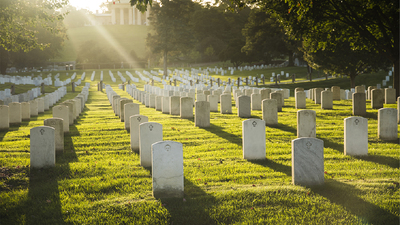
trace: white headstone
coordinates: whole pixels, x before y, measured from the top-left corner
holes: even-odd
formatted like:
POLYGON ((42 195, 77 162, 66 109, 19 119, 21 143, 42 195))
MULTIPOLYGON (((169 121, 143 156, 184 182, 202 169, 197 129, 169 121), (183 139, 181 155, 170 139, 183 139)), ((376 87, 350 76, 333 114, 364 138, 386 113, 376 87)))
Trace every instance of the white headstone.
POLYGON ((130 120, 129 118, 134 115, 139 115, 140 113, 140 108, 139 104, 133 103, 126 103, 124 106, 124 119, 125 129, 129 131, 130 131, 130 120))
POLYGON ((30 104, 27 102, 22 102, 21 105, 21 116, 22 120, 26 121, 29 120, 30 120, 30 104))
POLYGON ((38 98, 36 99, 38 103, 38 112, 39 114, 44 113, 44 99, 42 98, 38 98))
POLYGON ((63 123, 63 119, 59 118, 50 118, 44 120, 44 126, 46 126, 51 127, 55 129, 54 134, 55 132, 55 148, 56 152, 62 153, 64 150, 64 134, 63 123))
POLYGON ((248 119, 242 122, 242 142, 243 158, 251 160, 265 160, 266 156, 266 148, 265 125, 265 121, 258 119, 248 119))
MULTIPOLYGON (((126 121, 124 120, 125 118, 125 104, 133 103, 133 101, 131 99, 123 98, 121 100, 120 98, 119 105, 119 111, 120 121, 122 122, 126 121)), ((130 116, 126 117, 129 118, 129 117, 130 116)), ((129 121, 128 122, 129 124, 129 121)))
POLYGON ((219 99, 218 95, 208 95, 207 98, 207 100, 210 104, 210 112, 218 112, 218 99, 219 99))
POLYGON ((9 106, 5 105, 0 105, 0 130, 8 130, 9 128, 9 106))
POLYGON ((55 166, 55 129, 51 127, 45 126, 41 126, 30 129, 30 168, 37 168, 50 167, 55 166))
POLYGON ((357 156, 359 155, 364 156, 368 155, 368 121, 366 118, 353 116, 348 118, 344 119, 344 155, 350 155, 357 156))
POLYGON ((238 103, 238 117, 244 118, 248 118, 251 117, 251 99, 250 97, 245 95, 240 95, 242 96, 239 96, 237 101, 238 103))
POLYGON ((298 138, 305 137, 311 137, 315 138, 316 136, 316 112, 312 110, 301 110, 297 111, 297 136, 298 138))
POLYGON ((196 101, 195 104, 195 126, 203 128, 209 127, 210 125, 210 103, 206 101, 196 101))
POLYGON ((152 170, 153 192, 153 196, 156 198, 182 198, 184 194, 184 183, 183 160, 183 147, 181 143, 172 141, 162 141, 154 143, 151 147, 152 157, 152 170))
POLYGON ((265 122, 265 125, 270 126, 274 126, 278 125, 278 113, 277 100, 275 99, 266 99, 262 101, 262 118, 265 122))
POLYGON ((193 117, 193 99, 190 97, 181 97, 180 100, 180 117, 183 119, 192 119, 193 117))
POLYGON ((64 105, 60 105, 53 107, 52 113, 53 111, 53 117, 56 118, 61 118, 63 121, 63 131, 64 133, 68 133, 69 131, 69 111, 68 106, 64 105))
POLYGON ((9 123, 12 124, 21 124, 22 120, 21 103, 13 102, 11 103, 9 103, 9 123))
POLYGON ((170 99, 170 105, 169 107, 170 111, 170 115, 180 115, 180 98, 182 97, 178 96, 171 96, 170 99))
POLYGON ((221 114, 231 114, 232 112, 232 98, 230 94, 224 94, 220 95, 220 110, 221 114))
POLYGON ((324 182, 324 144, 322 140, 315 138, 308 138, 304 137, 292 140, 292 183, 295 185, 302 185, 307 186, 322 185, 324 182))
POLYGON ((162 126, 160 123, 152 122, 146 122, 139 125, 139 143, 140 165, 144 167, 150 167, 152 166, 151 153, 151 145, 155 143, 163 140, 163 131, 162 126))
POLYGON ((137 152, 139 152, 139 128, 140 124, 147 122, 148 122, 148 118, 147 116, 139 115, 134 115, 130 117, 130 142, 132 151, 137 152))
POLYGON ((303 91, 299 91, 295 92, 295 108, 298 109, 305 109, 306 107, 306 93, 303 91))
POLYGON ((169 101, 170 103, 170 97, 166 96, 163 96, 162 99, 162 113, 164 113, 169 114, 170 112, 170 106, 169 101))
POLYGON ((386 141, 394 141, 398 140, 398 133, 397 116, 398 114, 397 109, 393 108, 383 108, 378 110, 378 138, 379 138, 386 141))
POLYGON ((257 94, 253 93, 251 96, 251 110, 255 110, 257 111, 261 110, 261 94, 257 94))
POLYGON ((30 114, 31 118, 33 115, 34 117, 38 116, 38 104, 37 100, 31 100, 30 102, 29 100, 30 108, 30 114))

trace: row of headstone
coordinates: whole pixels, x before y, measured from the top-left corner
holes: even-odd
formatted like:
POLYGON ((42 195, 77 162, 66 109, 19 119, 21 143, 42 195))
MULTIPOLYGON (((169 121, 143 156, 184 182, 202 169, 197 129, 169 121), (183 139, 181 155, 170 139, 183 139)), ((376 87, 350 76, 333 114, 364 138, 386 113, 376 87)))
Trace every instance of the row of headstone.
POLYGON ((53 118, 51 118, 44 120, 44 126, 35 127, 30 130, 30 167, 35 168, 51 167, 55 166, 56 160, 56 154, 62 153, 64 149, 64 133, 70 129, 66 129, 72 124, 69 121, 69 115, 72 114, 74 120, 77 112, 78 115, 81 113, 88 98, 90 84, 87 82, 79 95, 73 99, 65 101, 58 106, 53 107, 53 118))
POLYGON ((131 99, 122 98, 114 92, 110 86, 106 86, 106 91, 111 104, 111 98, 114 105, 116 115, 120 117, 121 122, 125 122, 125 129, 130 130, 131 147, 132 151, 139 153, 140 159, 140 165, 144 167, 152 167, 153 196, 157 198, 172 197, 183 197, 184 190, 183 157, 183 147, 181 143, 170 141, 163 141, 163 129, 161 123, 152 122, 148 122, 148 117, 139 114, 139 104, 133 103, 131 99))

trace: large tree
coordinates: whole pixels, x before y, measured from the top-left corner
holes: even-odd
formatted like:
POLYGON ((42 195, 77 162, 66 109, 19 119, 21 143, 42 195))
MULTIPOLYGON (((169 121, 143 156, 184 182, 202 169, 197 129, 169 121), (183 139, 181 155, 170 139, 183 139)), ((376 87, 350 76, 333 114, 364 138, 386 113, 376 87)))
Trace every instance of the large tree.
POLYGON ((149 19, 151 26, 151 30, 146 40, 148 46, 152 53, 160 53, 163 55, 164 65, 164 75, 167 76, 167 69, 168 53, 173 52, 180 52, 188 55, 193 46, 194 41, 191 29, 189 23, 194 4, 191 0, 162 0, 157 4, 153 5, 149 19))
POLYGON ((274 58, 289 57, 289 65, 292 66, 293 64, 293 53, 297 51, 300 45, 299 41, 291 40, 285 32, 282 25, 277 22, 275 18, 271 18, 270 14, 264 10, 260 9, 253 9, 248 20, 248 22, 245 26, 243 30, 243 34, 246 39, 246 43, 242 49, 246 53, 255 57, 259 60, 263 60, 264 62, 269 63, 274 58))
MULTIPOLYGON (((393 85, 399 97, 400 88, 399 65, 399 0, 345 0, 341 1, 329 0, 320 0, 316 1, 304 0, 256 0, 250 2, 258 4, 258 6, 269 10, 276 15, 280 22, 285 26, 286 30, 289 34, 302 40, 311 40, 318 43, 318 50, 323 50, 330 41, 340 42, 348 41, 353 50, 364 50, 371 53, 376 53, 390 61, 394 68, 393 85), (336 40, 328 39, 324 38, 333 32, 337 32, 336 40)), ((232 0, 241 6, 249 2, 245 0, 232 0)))
POLYGON ((54 26, 54 22, 63 18, 63 15, 57 10, 64 6, 69 1, 65 0, 0 0, 0 58, 0 73, 4 74, 5 72, 10 55, 10 52, 14 52, 23 51, 27 52, 34 49, 39 49, 43 50, 51 45, 47 42, 41 42, 38 37, 38 29, 35 28, 39 26, 53 33, 62 33, 65 29, 61 26, 54 26))

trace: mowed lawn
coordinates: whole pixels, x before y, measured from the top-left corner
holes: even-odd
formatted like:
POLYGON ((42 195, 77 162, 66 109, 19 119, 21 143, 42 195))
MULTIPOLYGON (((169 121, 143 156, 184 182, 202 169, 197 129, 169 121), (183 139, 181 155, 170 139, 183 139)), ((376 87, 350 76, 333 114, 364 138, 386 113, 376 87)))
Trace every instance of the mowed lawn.
MULTIPOLYGON (((63 154, 58 156, 55 168, 35 170, 29 168, 29 129, 42 125, 44 119, 52 117, 51 110, 0 133, 0 224, 296 224, 398 224, 400 213, 399 169, 400 151, 398 142, 385 142, 377 139, 377 110, 370 107, 370 101, 367 102, 369 157, 343 156, 343 120, 351 115, 351 100, 334 101, 334 110, 322 110, 309 99, 306 107, 317 112, 317 138, 324 140, 325 185, 318 187, 295 186, 291 182, 291 140, 296 139, 296 111, 293 97, 286 99, 283 112, 279 112, 279 126, 266 128, 266 159, 259 161, 244 160, 242 154, 242 123, 245 119, 237 117, 237 110, 233 105, 233 115, 211 113, 211 128, 199 128, 194 126, 194 121, 168 115, 140 104, 140 113, 149 117, 149 121, 162 123, 164 139, 183 143, 185 197, 181 199, 156 199, 152 197, 152 186, 151 169, 140 167, 139 155, 130 150, 130 134, 124 130, 124 124, 114 113, 105 93, 97 91, 95 82, 91 82, 90 94, 84 110, 65 137, 65 149, 63 154)), ((108 72, 104 71, 104 79, 121 97, 132 98, 116 86, 122 80, 114 73, 117 83, 110 82, 108 72)), ((76 94, 69 91, 62 101, 76 96, 82 88, 78 87, 76 94)), ((262 111, 252 111, 252 118, 262 118, 262 111)), ((87 72, 85 82, 90 81, 91 72, 87 72)), ((395 104, 384 106, 394 108, 395 104)), ((143 83, 137 86, 142 90, 143 83)), ((100 78, 97 71, 96 79, 100 78)))

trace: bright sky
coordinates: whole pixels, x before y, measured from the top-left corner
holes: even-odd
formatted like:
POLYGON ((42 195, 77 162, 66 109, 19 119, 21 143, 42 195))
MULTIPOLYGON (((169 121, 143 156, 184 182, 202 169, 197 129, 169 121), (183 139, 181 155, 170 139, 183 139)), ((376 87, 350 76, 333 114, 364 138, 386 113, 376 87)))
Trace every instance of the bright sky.
MULTIPOLYGON (((78 9, 87 9, 95 13, 97 9, 98 10, 100 11, 100 7, 101 3, 106 2, 108 1, 106 0, 69 0, 69 4, 77 8, 78 9)), ((112 0, 108 0, 110 1, 112 0)))

